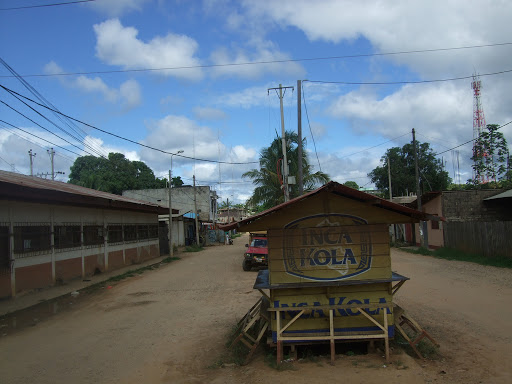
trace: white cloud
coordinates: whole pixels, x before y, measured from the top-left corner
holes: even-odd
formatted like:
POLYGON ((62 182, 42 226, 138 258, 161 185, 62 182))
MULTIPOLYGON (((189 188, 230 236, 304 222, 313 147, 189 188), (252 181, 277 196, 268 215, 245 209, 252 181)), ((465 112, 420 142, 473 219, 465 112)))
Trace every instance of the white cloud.
POLYGON ((96 1, 86 4, 91 8, 101 13, 106 14, 110 16, 119 16, 125 13, 133 11, 141 11, 142 7, 148 0, 102 0, 100 1, 96 1))
MULTIPOLYGON (((476 7, 457 0, 434 0, 426 2, 406 1, 383 2, 378 0, 370 1, 304 0, 262 1, 247 0, 243 3, 247 19, 271 19, 279 28, 295 27, 303 31, 309 40, 336 43, 343 41, 353 41, 361 37, 368 39, 378 52, 388 52, 446 47, 456 47, 503 42, 503 36, 509 36, 512 31, 512 26, 509 22, 509 16, 512 12, 512 2, 487 0, 479 1, 476 7)), ((454 52, 440 52, 436 54, 414 54, 393 56, 391 60, 406 64, 424 76, 433 76, 447 73, 471 73, 475 67, 479 72, 491 68, 501 68, 511 55, 512 47, 502 47, 493 49, 477 50, 461 50, 454 52)))
MULTIPOLYGON (((276 44, 270 41, 265 41, 257 38, 247 42, 247 48, 233 47, 231 53, 225 46, 214 51, 211 55, 211 60, 215 65, 232 64, 237 64, 253 62, 267 62, 289 60, 290 56, 278 50, 276 44)), ((237 76, 243 78, 258 78, 265 74, 284 75, 290 78, 300 78, 304 76, 306 72, 300 64, 293 62, 289 62, 281 63, 277 62, 275 63, 252 65, 232 65, 215 67, 211 70, 215 76, 237 76)))
MULTIPOLYGON (((132 161, 140 161, 140 157, 136 151, 132 150, 127 150, 126 148, 118 147, 110 145, 105 144, 103 140, 99 138, 91 136, 85 136, 84 142, 87 146, 92 147, 97 149, 106 156, 112 152, 117 153, 121 153, 128 159, 132 161)), ((88 155, 88 153, 83 152, 82 156, 88 155)))
POLYGON ((374 133, 387 137, 393 137, 411 130, 414 127, 421 132, 436 139, 457 142, 459 136, 472 138, 472 131, 464 132, 467 128, 472 116, 472 97, 471 93, 452 84, 443 83, 432 85, 406 85, 396 92, 383 98, 363 90, 350 92, 341 96, 328 107, 328 111, 333 117, 350 120, 353 131, 369 134, 374 133))
MULTIPOLYGON (((219 105, 227 107, 248 109, 254 107, 269 106, 269 95, 273 98, 270 103, 270 107, 279 108, 279 98, 275 90, 269 90, 269 88, 276 88, 276 84, 266 84, 268 85, 263 85, 246 88, 237 92, 231 92, 217 96, 215 101, 219 105)), ((288 107, 290 106, 295 107, 297 102, 295 93, 291 97, 291 93, 286 93, 283 101, 284 105, 288 107)))
POLYGON ((225 112, 219 109, 212 108, 208 107, 196 107, 193 112, 196 119, 201 120, 223 120, 227 119, 227 116, 225 112))
POLYGON ((141 104, 140 86, 136 80, 128 80, 121 84, 119 90, 107 86, 100 77, 91 78, 80 74, 73 83, 74 86, 86 92, 92 93, 96 92, 102 94, 105 100, 111 103, 115 103, 120 102, 124 110, 129 110, 134 108, 141 104))
MULTIPOLYGON (((96 49, 97 57, 108 64, 120 66, 125 69, 194 67, 200 65, 200 61, 194 56, 198 48, 197 42, 188 36, 169 33, 165 36, 156 36, 152 40, 145 42, 137 38, 138 30, 133 27, 124 27, 118 19, 111 19, 93 26, 97 38, 96 49)), ((202 76, 201 68, 192 68, 161 71, 157 71, 158 75, 171 76, 192 80, 199 80, 202 76)))
POLYGON ((55 62, 53 61, 51 61, 45 65, 43 69, 43 72, 46 74, 51 75, 60 74, 64 72, 62 68, 55 62))
POLYGON ((123 104, 124 109, 127 110, 131 109, 141 104, 141 94, 140 87, 137 81, 132 79, 128 80, 121 84, 119 91, 119 94, 123 104))

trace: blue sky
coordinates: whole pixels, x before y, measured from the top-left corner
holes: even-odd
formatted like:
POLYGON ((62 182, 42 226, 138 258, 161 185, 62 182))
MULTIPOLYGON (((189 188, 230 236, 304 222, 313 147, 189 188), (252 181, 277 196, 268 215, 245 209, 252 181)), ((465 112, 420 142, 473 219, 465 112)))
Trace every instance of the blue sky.
MULTIPOLYGON (((98 0, 79 4, 0 11, 1 58, 63 113, 106 131, 173 153, 183 149, 185 156, 215 161, 211 163, 173 156, 173 173, 191 185, 194 172, 200 185, 211 185, 223 199, 244 203, 254 186, 240 175, 257 165, 259 151, 270 144, 280 129, 279 100, 275 92, 266 89, 280 85, 295 86, 298 79, 309 80, 303 84, 309 123, 303 106, 303 130, 311 163, 339 182, 351 180, 370 188, 367 173, 377 166, 387 148, 403 145, 411 140, 411 128, 416 128, 420 142, 428 141, 436 152, 446 151, 473 138, 473 97, 470 79, 419 84, 359 85, 320 83, 314 81, 362 83, 415 81, 453 78, 512 70, 512 45, 403 54, 356 57, 352 56, 506 43, 512 42, 512 3, 504 1, 338 1, 334 0, 230 1, 98 0), (223 65, 265 61, 272 64, 223 65), (342 58, 321 60, 308 59, 346 56, 342 58), (173 68, 146 72, 132 70, 173 68)), ((33 120, 29 120, 0 103, 0 118, 11 125, 0 123, 0 169, 29 174, 29 148, 35 152, 34 173, 50 172, 48 148, 55 147, 55 170, 66 172, 57 179, 65 181, 76 154, 123 152, 129 159, 145 161, 159 177, 168 175, 170 156, 124 141, 77 123, 72 137, 62 130, 72 130, 47 112, 43 113, 60 127, 43 119, 2 89, 0 99, 33 120), (34 122, 61 137, 39 128, 34 122), (53 143, 41 141, 34 134, 53 143)), ((482 76, 482 102, 487 123, 504 124, 512 120, 512 72, 493 76, 482 76)), ((443 153, 448 172, 458 181, 456 161, 458 156, 461 183, 471 177, 471 144, 443 153)), ((285 94, 285 128, 297 130, 296 89, 285 94)), ((0 66, 0 84, 25 96, 35 98, 4 66, 0 66)), ((28 0, 0 0, 0 9, 61 2, 28 0)), ((512 124, 501 129, 508 141, 512 143, 512 124)))

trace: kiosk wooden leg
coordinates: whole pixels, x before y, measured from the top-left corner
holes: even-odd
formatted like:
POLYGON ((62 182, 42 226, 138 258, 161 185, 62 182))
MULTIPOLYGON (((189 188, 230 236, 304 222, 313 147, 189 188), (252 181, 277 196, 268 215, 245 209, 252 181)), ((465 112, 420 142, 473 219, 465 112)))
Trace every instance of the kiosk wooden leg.
POLYGON ((384 309, 384 324, 385 332, 384 330, 385 336, 385 353, 386 363, 389 363, 390 359, 389 352, 389 333, 388 324, 387 313, 387 309, 384 309))
POLYGON ((331 361, 331 365, 334 365, 335 357, 335 345, 334 334, 333 315, 333 310, 329 310, 330 324, 330 345, 331 361))

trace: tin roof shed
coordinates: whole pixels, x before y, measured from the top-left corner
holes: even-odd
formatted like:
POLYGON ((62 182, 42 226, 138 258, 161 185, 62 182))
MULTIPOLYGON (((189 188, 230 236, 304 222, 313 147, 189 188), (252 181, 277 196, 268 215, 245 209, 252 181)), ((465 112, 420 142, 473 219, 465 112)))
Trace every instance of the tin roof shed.
POLYGON ((247 231, 283 228, 290 225, 295 220, 327 214, 331 215, 335 214, 344 215, 350 222, 350 218, 363 219, 368 224, 385 224, 414 223, 423 220, 440 220, 432 216, 408 207, 400 205, 364 192, 359 191, 332 181, 313 191, 243 220, 222 226, 223 230, 237 229, 247 231))
MULTIPOLYGON (((116 209, 159 214, 169 214, 168 208, 151 203, 139 200, 62 182, 43 179, 38 177, 28 176, 5 171, 0 171, 0 199, 22 201, 37 203, 49 203, 63 205, 78 206, 95 208, 116 209)), ((172 213, 179 213, 176 209, 172 213)))

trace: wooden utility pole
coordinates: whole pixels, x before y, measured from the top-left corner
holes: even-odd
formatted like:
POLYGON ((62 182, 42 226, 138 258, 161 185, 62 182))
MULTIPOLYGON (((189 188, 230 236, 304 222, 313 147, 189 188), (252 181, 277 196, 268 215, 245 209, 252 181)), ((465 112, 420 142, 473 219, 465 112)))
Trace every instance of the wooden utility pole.
POLYGON ((200 246, 199 239, 199 233, 198 216, 197 207, 196 188, 196 184, 195 175, 193 175, 194 203, 195 220, 196 238, 196 242, 197 246, 200 246))
POLYGON ((54 158, 55 152, 52 147, 49 151, 48 149, 47 151, 50 156, 51 164, 51 175, 53 181, 55 179, 54 164, 54 158))
POLYGON ((284 122, 283 101, 283 89, 285 90, 289 88, 293 90, 292 86, 283 87, 280 83, 278 88, 270 88, 267 90, 279 90, 278 97, 279 95, 280 103, 281 124, 282 136, 282 140, 283 162, 283 184, 284 198, 285 202, 289 200, 288 177, 288 163, 286 149, 287 145, 286 144, 286 139, 284 122))
POLYGON ((30 175, 33 176, 33 159, 36 155, 36 153, 32 153, 32 149, 31 148, 28 152, 30 157, 30 175))
POLYGON ((302 141, 301 106, 301 89, 302 81, 297 79, 297 111, 298 133, 298 192, 300 197, 304 193, 303 186, 303 170, 302 165, 303 167, 302 160, 303 154, 302 141))
POLYGON ((389 196, 389 200, 392 201, 393 199, 392 191, 391 178, 390 165, 390 161, 389 157, 387 157, 388 163, 388 180, 389 196))
MULTIPOLYGON (((415 128, 412 129, 413 142, 415 165, 416 191, 417 189, 417 207, 418 211, 422 212, 421 194, 419 177, 418 156, 417 143, 415 137, 415 128)), ((420 221, 420 245, 428 249, 428 236, 427 221, 420 221)))
POLYGON ((173 236, 173 226, 172 205, 172 155, 171 157, 171 168, 169 171, 168 193, 169 207, 169 219, 168 224, 169 228, 168 229, 169 255, 171 258, 174 257, 173 236))

